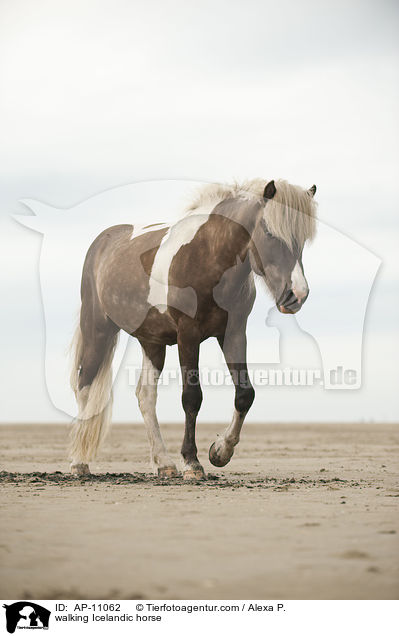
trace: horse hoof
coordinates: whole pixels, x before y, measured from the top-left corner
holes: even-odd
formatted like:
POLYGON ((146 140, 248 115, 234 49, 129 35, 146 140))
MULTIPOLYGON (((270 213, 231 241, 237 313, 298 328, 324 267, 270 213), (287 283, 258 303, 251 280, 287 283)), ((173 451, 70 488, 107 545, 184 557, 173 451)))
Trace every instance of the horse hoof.
POLYGON ((183 473, 183 479, 187 481, 195 480, 195 481, 207 479, 204 470, 201 466, 195 468, 191 467, 186 469, 183 473))
POLYGON ((224 467, 230 460, 234 452, 234 449, 232 449, 230 454, 225 452, 224 456, 221 456, 216 448, 215 442, 210 446, 209 453, 209 459, 212 464, 217 467, 224 467))
POLYGON ((78 476, 89 475, 90 473, 89 465, 84 463, 72 463, 70 466, 70 470, 71 474, 78 476))
POLYGON ((161 467, 158 467, 157 473, 159 478, 173 478, 177 477, 179 473, 178 472, 176 467, 174 466, 165 466, 161 467))

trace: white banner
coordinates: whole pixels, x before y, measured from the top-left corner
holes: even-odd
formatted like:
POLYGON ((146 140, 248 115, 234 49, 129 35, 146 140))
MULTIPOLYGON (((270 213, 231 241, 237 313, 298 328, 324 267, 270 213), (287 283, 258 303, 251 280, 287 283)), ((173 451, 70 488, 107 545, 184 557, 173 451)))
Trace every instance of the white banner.
POLYGON ((203 634, 206 629, 218 634, 231 629, 238 633, 256 629, 256 634, 320 636, 329 636, 357 634, 364 636, 397 634, 398 601, 379 601, 362 600, 352 601, 268 600, 123 600, 119 601, 89 600, 41 600, 37 601, 4 601, 0 624, 1 634, 12 633, 18 634, 19 630, 47 631, 52 634, 123 634, 144 633, 149 636, 153 634, 203 634))

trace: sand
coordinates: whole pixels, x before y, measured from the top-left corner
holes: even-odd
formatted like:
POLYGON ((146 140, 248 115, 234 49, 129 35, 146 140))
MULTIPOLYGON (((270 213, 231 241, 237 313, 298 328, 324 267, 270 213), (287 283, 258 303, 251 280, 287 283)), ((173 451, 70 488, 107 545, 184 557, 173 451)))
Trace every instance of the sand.
MULTIPOLYGON (((348 599, 399 598, 398 462, 399 426, 378 424, 246 425, 240 444, 230 464, 222 470, 212 467, 207 459, 207 449, 222 425, 198 424, 198 451, 210 478, 204 483, 187 483, 180 479, 165 482, 149 474, 147 442, 143 425, 115 425, 98 459, 92 464, 93 478, 74 478, 68 475, 65 454, 68 428, 62 425, 0 425, 2 456, 0 480, 1 496, 0 553, 1 572, 0 597, 4 599, 239 599, 348 599)), ((176 460, 182 436, 182 424, 163 425, 168 447, 176 460)))

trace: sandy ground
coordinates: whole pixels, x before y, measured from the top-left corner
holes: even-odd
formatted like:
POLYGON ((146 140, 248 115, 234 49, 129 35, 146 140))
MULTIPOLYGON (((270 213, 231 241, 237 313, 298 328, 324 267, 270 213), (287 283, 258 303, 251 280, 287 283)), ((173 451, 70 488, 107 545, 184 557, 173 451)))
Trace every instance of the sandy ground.
MULTIPOLYGON (((399 425, 247 425, 235 455, 226 469, 214 469, 207 460, 207 451, 221 425, 199 424, 198 447, 210 478, 204 483, 185 483, 181 479, 165 482, 148 474, 146 437, 142 426, 115 425, 99 458, 93 465, 94 477, 78 479, 68 476, 65 455, 67 428, 60 425, 21 425, 0 427, 2 455, 0 548, 1 570, 0 597, 4 599, 123 598, 214 599, 350 599, 399 598, 399 497, 398 464, 399 425)), ((169 449, 176 455, 182 438, 182 425, 164 425, 164 431, 169 449)))

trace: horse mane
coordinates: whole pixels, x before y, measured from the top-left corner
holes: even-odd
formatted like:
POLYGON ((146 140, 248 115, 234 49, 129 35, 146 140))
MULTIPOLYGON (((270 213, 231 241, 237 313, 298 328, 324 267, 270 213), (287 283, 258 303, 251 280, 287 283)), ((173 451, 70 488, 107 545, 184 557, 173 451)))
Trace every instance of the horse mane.
MULTIPOLYGON (((267 228, 270 233, 284 242, 292 250, 295 244, 302 248, 307 240, 311 241, 314 237, 316 232, 316 215, 317 205, 313 198, 308 191, 299 186, 293 185, 284 180, 275 180, 276 193, 273 199, 267 201, 264 211, 264 216, 267 228)), ((238 198, 258 201, 264 204, 263 193, 268 180, 262 179, 254 179, 243 183, 223 184, 209 184, 200 188, 193 200, 185 210, 185 214, 193 213, 202 206, 216 205, 225 199, 238 198)))

